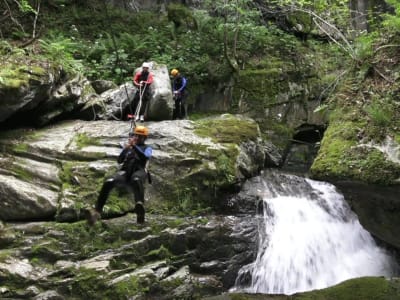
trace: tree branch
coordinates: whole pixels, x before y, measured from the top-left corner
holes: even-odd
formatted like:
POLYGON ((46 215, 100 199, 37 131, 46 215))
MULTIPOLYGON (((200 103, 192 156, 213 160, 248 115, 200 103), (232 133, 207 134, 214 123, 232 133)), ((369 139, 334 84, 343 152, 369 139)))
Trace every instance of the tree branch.
POLYGON ((400 45, 398 44, 389 44, 387 45, 383 45, 374 50, 374 53, 376 53, 381 50, 385 48, 394 47, 400 47, 400 45))
POLYGON ((4 3, 7 8, 9 15, 14 24, 15 24, 21 29, 24 34, 25 32, 23 26, 13 17, 11 9, 6 0, 3 0, 4 3))
POLYGON ((33 26, 32 38, 35 38, 36 34, 36 30, 37 20, 39 15, 40 9, 41 0, 38 0, 37 3, 37 9, 36 9, 34 21, 33 26))

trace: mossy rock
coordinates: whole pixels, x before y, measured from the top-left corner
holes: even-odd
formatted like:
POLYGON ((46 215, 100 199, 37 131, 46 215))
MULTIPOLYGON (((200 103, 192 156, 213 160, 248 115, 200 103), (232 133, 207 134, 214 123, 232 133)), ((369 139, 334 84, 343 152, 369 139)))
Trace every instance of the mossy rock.
POLYGON ((209 137, 215 141, 215 142, 224 144, 229 143, 239 144, 245 141, 251 140, 255 141, 259 135, 258 125, 254 122, 250 120, 245 118, 241 119, 232 115, 226 114, 219 118, 212 118, 208 119, 200 120, 196 122, 196 126, 195 133, 202 137, 209 137))
MULTIPOLYGON (((49 74, 49 70, 42 66, 37 62, 33 65, 29 64, 21 66, 18 64, 7 62, 3 62, 5 63, 0 63, 0 89, 7 90, 19 90, 30 85, 34 85, 39 82, 47 81, 50 79, 49 74)), ((18 56, 14 58, 21 63, 27 63, 23 59, 18 56)))
POLYGON ((391 185, 396 183, 400 177, 400 164, 389 160, 385 157, 384 153, 375 148, 365 145, 359 140, 361 135, 368 136, 373 126, 364 119, 359 117, 352 121, 350 115, 359 116, 356 110, 336 114, 336 119, 329 126, 324 135, 320 150, 311 168, 311 173, 314 178, 325 180, 337 180, 344 179, 384 185, 391 185))
POLYGON ((290 300, 369 300, 396 300, 400 299, 400 278, 387 279, 382 277, 364 277, 362 278, 352 279, 341 283, 335 286, 320 290, 318 290, 302 293, 297 293, 289 296, 283 295, 242 294, 228 294, 214 297, 204 298, 206 300, 290 300))

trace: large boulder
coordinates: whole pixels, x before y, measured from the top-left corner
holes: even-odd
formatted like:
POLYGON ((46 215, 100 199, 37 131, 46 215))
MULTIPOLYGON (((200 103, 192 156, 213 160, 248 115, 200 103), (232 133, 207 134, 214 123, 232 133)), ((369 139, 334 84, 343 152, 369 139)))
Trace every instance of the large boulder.
POLYGON ((153 62, 152 65, 151 72, 153 72, 154 77, 154 81, 151 86, 152 94, 152 98, 149 104, 148 115, 148 119, 156 121, 164 120, 168 120, 172 119, 173 102, 171 84, 167 67, 164 65, 159 65, 153 62))
MULTIPOLYGON (((110 82, 96 81, 92 83, 86 78, 79 74, 75 75, 68 75, 60 69, 44 68, 36 67, 34 68, 21 70, 18 77, 0 84, 0 96, 2 100, 0 116, 0 121, 12 126, 27 125, 44 126, 58 120, 76 118, 84 120, 123 120, 130 111, 130 106, 137 89, 130 81, 117 87, 110 82)), ((171 85, 167 67, 152 62, 152 71, 154 75, 154 81, 151 87, 152 98, 149 104, 147 115, 149 120, 168 120, 172 118, 173 103, 171 85)))
MULTIPOLYGON (((104 178, 117 170, 116 158, 121 150, 120 144, 124 142, 130 129, 130 122, 112 121, 69 121, 36 131, 15 130, 7 132, 7 136, 0 140, 0 145, 4 150, 0 155, 0 172, 2 179, 0 183, 1 216, 2 220, 24 220, 56 217, 59 220, 74 220, 82 218, 82 212, 94 204, 104 178)), ((147 198, 151 200, 148 205, 154 205, 159 209, 170 207, 189 210, 194 208, 219 207, 227 200, 227 195, 234 192, 243 180, 257 174, 264 167, 265 150, 259 138, 259 128, 253 120, 228 115, 194 122, 188 120, 155 122, 147 124, 151 133, 147 143, 155 150, 150 166, 153 182, 147 189, 147 198)), ((132 210, 132 202, 122 197, 111 197, 105 209, 106 214, 120 214, 132 210)))
MULTIPOLYGON (((62 77, 62 71, 59 69, 55 69, 50 66, 42 66, 44 67, 39 66, 32 67, 22 67, 15 70, 13 78, 5 78, 0 83, 0 97, 2 100, 0 114, 0 123, 8 121, 13 117, 17 117, 34 109, 41 105, 47 98, 48 100, 51 91, 60 81, 62 77)), ((7 66, 11 68, 13 66, 7 66)))

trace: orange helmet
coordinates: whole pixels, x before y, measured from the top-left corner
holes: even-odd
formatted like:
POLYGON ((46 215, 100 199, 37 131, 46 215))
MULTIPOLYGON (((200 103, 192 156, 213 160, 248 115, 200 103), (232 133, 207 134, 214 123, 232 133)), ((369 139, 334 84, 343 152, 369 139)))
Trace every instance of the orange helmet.
POLYGON ((145 136, 147 137, 149 133, 149 132, 148 128, 147 128, 143 126, 136 126, 134 130, 134 134, 138 135, 145 136))
POLYGON ((171 75, 175 77, 179 72, 177 69, 172 69, 171 71, 171 75))

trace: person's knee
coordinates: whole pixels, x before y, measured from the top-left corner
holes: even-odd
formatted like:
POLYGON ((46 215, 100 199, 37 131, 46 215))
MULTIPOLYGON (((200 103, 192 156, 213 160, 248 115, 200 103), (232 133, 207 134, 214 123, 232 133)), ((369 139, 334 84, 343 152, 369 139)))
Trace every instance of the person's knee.
POLYGON ((137 176, 135 176, 131 178, 131 183, 135 186, 137 186, 141 184, 141 179, 137 176))
POLYGON ((112 186, 114 183, 115 179, 113 178, 107 178, 104 182, 104 184, 102 185, 107 186, 112 186))

